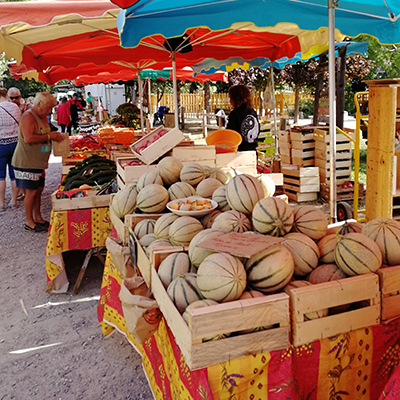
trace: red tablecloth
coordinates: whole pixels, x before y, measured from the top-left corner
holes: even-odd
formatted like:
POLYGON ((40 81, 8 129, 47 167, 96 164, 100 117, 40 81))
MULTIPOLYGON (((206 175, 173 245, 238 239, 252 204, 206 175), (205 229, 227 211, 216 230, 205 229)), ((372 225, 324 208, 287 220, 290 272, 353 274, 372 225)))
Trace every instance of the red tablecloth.
POLYGON ((68 289, 68 281, 65 272, 62 252, 72 250, 86 250, 96 247, 105 246, 105 241, 111 232, 112 224, 110 219, 108 207, 63 211, 52 211, 46 249, 46 272, 49 291, 58 292, 66 292, 68 289))
POLYGON ((158 331, 143 346, 139 345, 126 329, 121 305, 118 296, 121 281, 121 277, 108 255, 105 266, 98 315, 104 334, 108 334, 115 328, 125 334, 143 356, 143 363, 154 395, 157 400, 183 399, 192 400, 218 399, 241 400, 356 400, 400 399, 393 393, 399 393, 400 382, 395 381, 396 374, 392 375, 400 360, 400 318, 387 325, 363 329, 308 344, 303 346, 249 356, 214 365, 197 371, 189 371, 171 332, 164 319, 160 324, 158 331), (380 397, 385 386, 386 397, 380 397))

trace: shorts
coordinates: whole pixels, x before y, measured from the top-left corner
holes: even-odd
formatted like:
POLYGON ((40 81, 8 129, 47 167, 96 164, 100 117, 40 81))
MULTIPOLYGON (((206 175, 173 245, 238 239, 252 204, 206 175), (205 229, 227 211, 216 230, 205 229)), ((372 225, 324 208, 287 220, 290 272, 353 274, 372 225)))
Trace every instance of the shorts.
POLYGON ((8 170, 9 176, 11 181, 15 181, 14 170, 11 164, 11 163, 15 148, 16 148, 17 142, 13 143, 1 144, 0 147, 0 181, 4 181, 6 178, 7 167, 8 165, 8 170))
POLYGON ((18 168, 14 167, 14 172, 16 180, 16 185, 18 188, 25 189, 36 190, 40 188, 40 187, 44 187, 45 181, 45 171, 40 169, 36 169, 18 168))

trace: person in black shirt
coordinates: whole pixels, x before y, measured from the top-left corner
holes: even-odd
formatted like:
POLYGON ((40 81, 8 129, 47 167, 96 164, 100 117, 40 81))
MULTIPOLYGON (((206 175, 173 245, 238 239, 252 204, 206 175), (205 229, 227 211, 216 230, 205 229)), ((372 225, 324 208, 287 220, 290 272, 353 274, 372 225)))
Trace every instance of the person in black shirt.
POLYGON ((252 99, 250 90, 245 85, 237 85, 229 88, 228 93, 233 110, 229 113, 227 129, 235 130, 242 135, 242 141, 238 148, 238 151, 255 151, 257 147, 257 140, 260 130, 260 126, 257 114, 252 105, 252 99))

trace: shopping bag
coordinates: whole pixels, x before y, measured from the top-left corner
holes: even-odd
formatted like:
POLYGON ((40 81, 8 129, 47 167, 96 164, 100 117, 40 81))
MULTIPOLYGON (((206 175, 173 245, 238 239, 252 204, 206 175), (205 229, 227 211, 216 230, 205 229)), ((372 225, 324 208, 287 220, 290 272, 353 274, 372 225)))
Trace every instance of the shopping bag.
POLYGON ((129 247, 123 246, 121 241, 119 239, 115 239, 107 236, 106 243, 106 247, 112 258, 114 265, 120 273, 123 278, 130 278, 136 275, 135 271, 131 263, 129 247))
POLYGON ((69 155, 70 153, 70 145, 69 136, 67 132, 63 132, 65 133, 59 133, 59 135, 62 135, 63 139, 62 141, 53 141, 53 152, 54 156, 60 156, 65 157, 69 155))
POLYGON ((127 330, 134 336, 137 341, 141 344, 151 337, 157 329, 162 316, 157 303, 154 299, 151 298, 151 293, 144 281, 142 277, 135 277, 131 278, 127 278, 122 281, 119 296, 121 302, 127 330))

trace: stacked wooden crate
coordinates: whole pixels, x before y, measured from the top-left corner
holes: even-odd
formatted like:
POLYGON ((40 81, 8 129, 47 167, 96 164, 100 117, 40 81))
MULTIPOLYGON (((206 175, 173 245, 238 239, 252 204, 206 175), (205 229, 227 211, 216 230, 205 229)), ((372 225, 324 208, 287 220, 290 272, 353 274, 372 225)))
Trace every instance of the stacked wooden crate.
POLYGON ((313 128, 301 127, 293 127, 290 132, 291 148, 291 164, 296 165, 300 167, 305 167, 314 166, 315 145, 314 142, 314 132, 313 128))
POLYGON ((295 165, 283 167, 282 170, 284 183, 283 184, 284 194, 288 195, 288 198, 297 202, 312 201, 316 200, 320 189, 319 174, 319 167, 299 167, 295 165))
MULTIPOLYGON (((315 149, 315 165, 319 167, 320 171, 320 183, 329 183, 330 179, 330 138, 329 131, 320 129, 314 129, 315 149)), ((351 174, 351 160, 352 156, 351 149, 351 144, 350 139, 339 133, 336 138, 336 180, 338 185, 349 182, 351 174)))
POLYGON ((278 134, 278 147, 282 166, 286 165, 290 165, 292 163, 291 154, 291 145, 290 132, 291 131, 288 130, 284 131, 279 131, 278 134))

